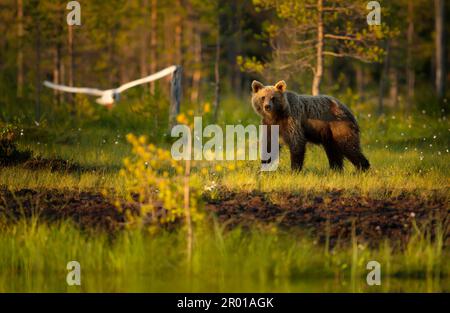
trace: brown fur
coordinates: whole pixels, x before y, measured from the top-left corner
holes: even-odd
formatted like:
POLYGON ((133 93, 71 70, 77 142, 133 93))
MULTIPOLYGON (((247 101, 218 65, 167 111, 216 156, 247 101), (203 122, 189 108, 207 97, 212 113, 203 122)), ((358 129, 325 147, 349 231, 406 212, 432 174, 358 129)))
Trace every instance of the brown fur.
MULTIPOLYGON (((265 86, 255 80, 252 84, 252 105, 256 113, 262 117, 262 123, 266 125, 279 125, 280 134, 284 142, 289 146, 291 158, 291 166, 293 170, 301 170, 304 159, 306 144, 308 142, 322 145, 327 155, 330 167, 337 170, 342 170, 344 156, 358 169, 363 170, 369 169, 370 165, 368 161, 362 153, 360 148, 359 127, 353 115, 347 107, 336 99, 327 95, 313 96, 299 95, 286 89, 286 84, 283 80, 272 86, 265 86)), ((270 141, 268 145, 270 150, 270 141)))

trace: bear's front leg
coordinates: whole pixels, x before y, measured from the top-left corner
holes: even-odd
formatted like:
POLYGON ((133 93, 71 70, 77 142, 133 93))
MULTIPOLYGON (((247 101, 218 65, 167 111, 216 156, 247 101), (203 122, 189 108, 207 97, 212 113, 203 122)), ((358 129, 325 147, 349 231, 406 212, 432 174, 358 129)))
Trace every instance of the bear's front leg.
POLYGON ((269 164, 272 162, 271 157, 270 158, 272 152, 271 133, 271 125, 263 121, 263 125, 266 126, 266 133, 262 135, 264 136, 264 137, 261 143, 263 144, 261 146, 262 152, 261 164, 269 164))
POLYGON ((303 165, 305 154, 306 143, 301 142, 303 143, 297 143, 290 146, 291 170, 295 171, 301 171, 303 165))

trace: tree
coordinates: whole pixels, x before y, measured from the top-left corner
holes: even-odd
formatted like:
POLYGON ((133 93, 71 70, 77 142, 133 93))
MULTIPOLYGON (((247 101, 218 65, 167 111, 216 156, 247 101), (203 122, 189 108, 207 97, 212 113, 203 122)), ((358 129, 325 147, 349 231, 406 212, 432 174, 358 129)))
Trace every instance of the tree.
POLYGON ((408 19, 407 36, 407 60, 406 64, 407 74, 407 95, 408 111, 411 111, 412 105, 414 99, 415 77, 415 72, 413 58, 414 36, 414 1, 408 1, 408 11, 407 9, 408 14, 407 21, 408 19))
POLYGON ((266 32, 273 50, 273 61, 267 65, 269 70, 287 73, 289 76, 303 69, 308 69, 313 73, 312 86, 312 95, 319 94, 325 63, 325 57, 341 58, 347 57, 366 62, 380 61, 383 53, 380 42, 387 34, 389 29, 384 25, 376 26, 368 26, 366 19, 367 11, 365 4, 357 3, 347 0, 328 1, 322 0, 308 0, 304 1, 284 0, 277 1, 263 0, 254 0, 255 5, 260 9, 276 9, 276 19, 266 27, 266 32))
MULTIPOLYGON (((157 58, 158 57, 157 52, 157 48, 158 40, 157 42, 158 20, 158 11, 157 0, 151 0, 151 4, 150 8, 151 12, 151 16, 150 39, 150 72, 154 74, 157 70, 158 61, 157 58)), ((155 82, 151 82, 150 89, 151 94, 155 94, 155 82)))
POLYGON ((24 34, 23 15, 23 0, 17 0, 17 42, 18 46, 17 55, 17 97, 20 98, 23 96, 24 72, 23 51, 23 38, 24 34))
POLYGON ((222 5, 223 4, 221 0, 217 0, 216 17, 217 15, 216 28, 216 34, 215 53, 214 76, 215 83, 214 102, 214 120, 216 121, 218 117, 218 114, 220 102, 220 68, 221 52, 222 28, 223 20, 223 15, 221 11, 222 5))
POLYGON ((442 103, 445 95, 446 66, 445 65, 445 46, 446 42, 444 26, 445 24, 445 17, 444 0, 435 0, 435 29, 436 33, 435 37, 436 57, 435 84, 436 90, 436 94, 439 102, 442 103))

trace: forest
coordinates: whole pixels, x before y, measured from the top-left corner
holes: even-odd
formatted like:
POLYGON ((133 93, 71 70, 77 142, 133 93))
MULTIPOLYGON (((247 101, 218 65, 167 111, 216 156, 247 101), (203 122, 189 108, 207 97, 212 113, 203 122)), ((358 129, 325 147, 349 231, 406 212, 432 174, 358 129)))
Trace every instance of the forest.
POLYGON ((445 0, 356 1, 352 0, 79 0, 0 0, 0 107, 0 292, 370 292, 450 292, 450 198, 450 130, 449 117, 450 55, 448 45, 450 6, 445 0), (309 145, 302 171, 291 171, 289 147, 280 141, 280 166, 276 172, 261 173, 259 161, 174 160, 169 151, 174 139, 169 131, 177 123, 193 128, 194 117, 202 117, 204 125, 258 125, 262 122, 251 106, 252 83, 255 79, 270 87, 284 79, 287 89, 303 95, 334 97, 346 105, 359 123, 362 148, 372 167, 363 173, 346 161, 342 172, 329 169, 327 157, 320 145, 309 145), (111 91, 111 103, 97 102, 92 93, 66 92, 50 87, 59 85, 111 91), (177 72, 120 92, 115 88, 173 66, 177 72), (83 275, 82 285, 66 283, 66 264, 73 259, 80 263, 83 275), (366 284, 367 264, 374 259, 382 266, 382 283, 373 286, 366 284))
MULTIPOLYGON (((29 106, 33 101, 37 120, 51 108, 42 104, 49 101, 55 106, 67 100, 76 111, 75 100, 63 94, 54 94, 42 88, 42 81, 47 80, 71 86, 90 85, 107 88, 147 75, 172 64, 184 66, 183 102, 187 105, 194 105, 207 101, 220 103, 220 95, 240 98, 248 93, 251 80, 256 78, 269 82, 282 79, 288 81, 293 89, 309 94, 344 92, 368 102, 374 112, 425 110, 432 114, 441 114, 448 111, 445 90, 449 55, 445 49, 449 23, 445 23, 443 0, 436 4, 436 10, 430 10, 430 1, 419 0, 380 4, 382 24, 368 27, 366 18, 370 11, 364 2, 337 0, 323 3, 320 21, 316 16, 316 1, 168 1, 149 0, 141 1, 112 1, 106 6, 103 1, 87 1, 81 4, 81 25, 68 25, 65 20, 70 11, 66 7, 67 1, 20 1, 4 0, 1 5, 1 31, 5 34, 1 40, 1 105, 29 106), (322 24, 320 40, 318 45, 318 26, 322 24)), ((151 83, 150 95, 168 90, 151 83)))

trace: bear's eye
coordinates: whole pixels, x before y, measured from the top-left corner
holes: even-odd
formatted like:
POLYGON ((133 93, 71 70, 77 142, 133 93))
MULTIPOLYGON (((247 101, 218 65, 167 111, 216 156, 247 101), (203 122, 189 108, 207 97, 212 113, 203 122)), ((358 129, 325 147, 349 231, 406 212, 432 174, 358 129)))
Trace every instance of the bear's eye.
POLYGON ((266 100, 265 99, 265 96, 261 97, 262 101, 266 100))

